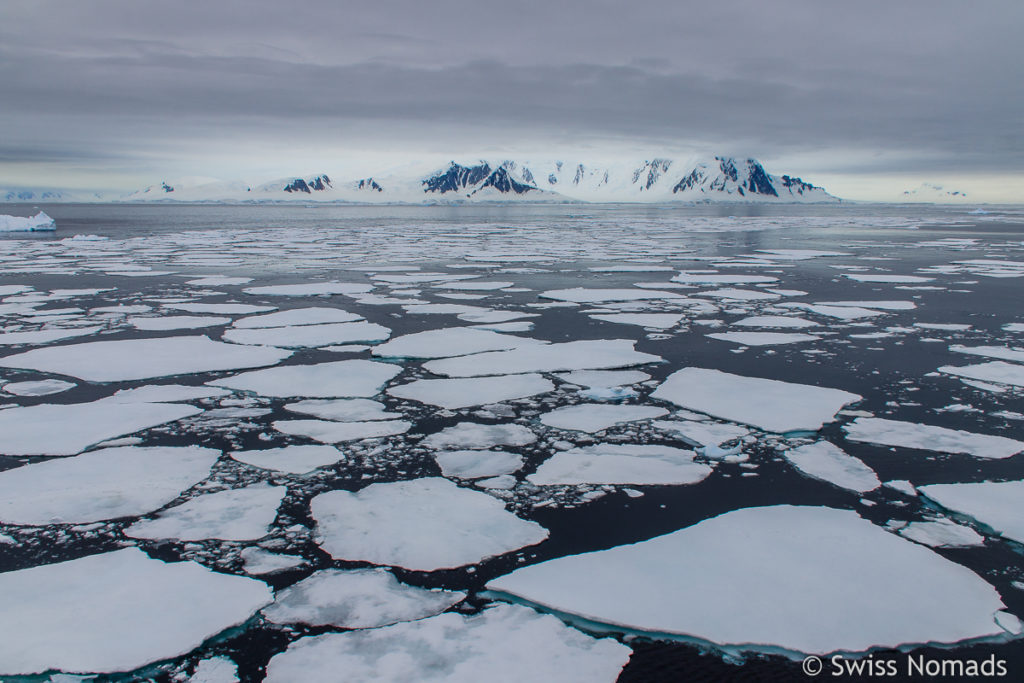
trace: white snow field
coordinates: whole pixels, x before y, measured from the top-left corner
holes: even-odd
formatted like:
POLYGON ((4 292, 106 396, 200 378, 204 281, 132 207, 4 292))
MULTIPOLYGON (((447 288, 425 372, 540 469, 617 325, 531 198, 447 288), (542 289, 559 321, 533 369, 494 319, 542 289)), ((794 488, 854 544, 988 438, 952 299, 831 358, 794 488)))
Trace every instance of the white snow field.
POLYGON ((125 530, 125 535, 133 538, 194 540, 215 539, 241 541, 259 539, 266 535, 277 514, 277 509, 287 491, 285 487, 260 483, 243 488, 226 490, 200 495, 181 504, 158 513, 154 519, 136 522, 125 530))
POLYGON ((505 351, 488 352, 465 356, 428 361, 423 368, 435 374, 451 377, 466 377, 539 372, 547 372, 592 369, 613 369, 662 361, 659 356, 634 351, 635 341, 622 339, 608 340, 588 340, 523 347, 505 351))
POLYGON ((384 405, 379 402, 362 398, 352 399, 311 399, 287 404, 283 407, 288 411, 312 416, 320 419, 344 422, 383 420, 402 417, 401 413, 387 412, 384 405))
POLYGON ((464 592, 420 588, 400 583, 391 572, 379 567, 352 570, 328 569, 318 571, 306 578, 276 593, 274 603, 263 609, 262 613, 268 621, 281 624, 300 623, 315 626, 331 626, 353 629, 375 628, 403 621, 411 621, 439 614, 466 597, 464 592))
POLYGON ((661 417, 669 413, 665 408, 624 404, 578 404, 580 405, 565 406, 543 414, 539 418, 542 424, 560 429, 595 433, 625 423, 661 417))
POLYGON ((232 326, 241 329, 284 327, 324 324, 354 322, 363 320, 361 316, 337 308, 321 307, 306 307, 259 315, 250 316, 236 320, 232 326))
POLYGON ((861 400, 860 395, 836 389, 743 376, 710 369, 687 367, 673 373, 651 394, 652 398, 667 401, 682 407, 731 421, 746 424, 772 432, 815 431, 835 419, 835 414, 846 405, 861 400))
POLYGON ((306 365, 285 366, 244 373, 211 381, 206 384, 254 393, 262 396, 283 398, 300 397, 323 398, 352 397, 370 397, 378 394, 385 383, 401 372, 400 366, 358 359, 306 365))
POLYGON ((992 361, 984 363, 965 366, 943 366, 937 369, 943 373, 984 382, 992 382, 1020 387, 1024 387, 1024 365, 999 361, 992 361))
POLYGON ((1024 544, 1024 517, 1021 513, 1024 508, 1024 481, 1016 481, 945 484, 936 484, 917 487, 918 491, 944 508, 971 518, 1006 538, 1024 544))
POLYGON ((335 447, 326 445, 291 445, 286 447, 257 450, 248 450, 229 452, 230 457, 238 461, 263 469, 272 470, 293 474, 306 474, 316 469, 340 462, 345 458, 344 454, 335 447))
POLYGON ((392 330, 379 324, 361 321, 354 322, 251 328, 232 328, 225 330, 222 336, 224 340, 235 344, 292 348, 310 348, 349 343, 376 342, 388 339, 392 330))
POLYGON ((240 369, 273 365, 290 356, 290 351, 267 347, 249 347, 214 341, 204 336, 176 336, 162 338, 88 342, 33 350, 0 358, 0 367, 37 370, 75 377, 92 382, 110 382, 136 380, 183 374, 240 369))
POLYGON ((524 463, 522 457, 516 454, 503 451, 481 450, 451 450, 436 453, 434 457, 445 477, 461 479, 475 479, 500 476, 514 473, 520 469, 524 463))
POLYGON ((710 465, 694 462, 694 451, 658 445, 599 444, 558 452, 541 464, 535 473, 528 476, 526 480, 535 485, 575 485, 588 484, 611 485, 683 485, 701 482, 714 471, 710 465))
POLYGON ((377 346, 372 351, 372 355, 381 357, 434 358, 444 358, 491 351, 499 351, 547 344, 539 340, 468 327, 452 327, 404 335, 377 346))
POLYGON ((267 667, 266 683, 292 683, 299 680, 311 683, 332 683, 343 670, 347 683, 479 683, 483 681, 557 681, 561 683, 612 683, 630 658, 631 649, 609 638, 595 639, 565 625, 554 616, 539 614, 531 609, 514 605, 497 605, 470 617, 451 613, 376 629, 327 634, 297 640, 284 652, 273 657, 267 667))
POLYGON ((536 373, 502 376, 447 379, 434 379, 416 380, 406 384, 391 387, 386 391, 390 396, 412 400, 449 409, 457 409, 529 397, 549 392, 555 388, 551 381, 536 373))
POLYGON ((78 456, 30 464, 0 472, 0 521, 8 524, 35 525, 85 523, 146 514, 172 501, 183 491, 207 477, 220 452, 216 450, 191 446, 187 447, 125 447, 96 450, 78 456))
POLYGON ((864 493, 878 488, 881 483, 874 471, 859 459, 851 456, 835 445, 825 440, 787 450, 782 452, 783 457, 802 473, 808 476, 857 493, 864 493))
POLYGON ((460 422, 428 436, 421 442, 426 446, 438 449, 452 448, 469 449, 485 449, 497 446, 524 446, 535 442, 537 437, 529 428, 515 424, 486 424, 470 422, 460 422))
POLYGON ((981 458, 998 459, 1007 458, 1024 450, 1024 442, 999 436, 974 433, 937 426, 877 418, 860 417, 850 424, 842 426, 849 440, 892 446, 950 453, 966 454, 981 458))
POLYGON ((924 643, 948 643, 1007 634, 996 621, 996 613, 1006 608, 995 589, 972 571, 862 519, 855 512, 822 507, 780 505, 735 510, 648 541, 552 560, 523 568, 489 582, 486 587, 540 605, 602 623, 645 632, 686 636, 741 650, 782 650, 794 653, 862 652, 872 648, 924 643))
POLYGON ((280 432, 294 436, 304 436, 325 444, 329 444, 403 434, 411 428, 412 423, 402 420, 340 422, 320 420, 279 420, 272 423, 273 428, 280 432))
POLYGON ((0 675, 26 675, 54 671, 77 673, 129 672, 145 665, 187 653, 212 636, 241 623, 272 600, 270 588, 261 581, 215 572, 194 562, 167 563, 150 558, 134 547, 0 574, 0 594, 4 595, 4 607, 0 612, 0 675))
POLYGON ((28 217, 24 217, 8 215, 0 215, 0 232, 11 231, 11 232, 22 231, 30 232, 37 231, 56 231, 56 225, 55 220, 40 210, 36 215, 28 217))
POLYGON ((121 402, 112 397, 88 403, 68 404, 44 404, 27 407, 16 407, 0 411, 0 455, 38 455, 61 456, 74 455, 93 445, 111 439, 202 413, 202 409, 189 405, 137 402, 121 402))
POLYGON ((538 524, 520 518, 506 510, 500 501, 486 494, 462 488, 444 478, 424 478, 415 480, 372 484, 355 493, 341 490, 330 491, 316 496, 311 501, 312 514, 317 523, 318 542, 332 557, 349 561, 361 561, 422 571, 459 567, 538 543, 547 538, 548 532, 538 524))

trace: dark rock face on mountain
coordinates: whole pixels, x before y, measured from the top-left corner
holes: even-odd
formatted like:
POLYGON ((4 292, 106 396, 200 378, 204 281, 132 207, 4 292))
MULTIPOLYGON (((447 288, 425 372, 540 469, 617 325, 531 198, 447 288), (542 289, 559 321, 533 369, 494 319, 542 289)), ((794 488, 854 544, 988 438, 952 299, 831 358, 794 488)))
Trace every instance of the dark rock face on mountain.
POLYGON ((315 177, 307 181, 301 178, 297 178, 284 186, 283 191, 291 193, 300 192, 310 194, 314 191, 324 191, 332 186, 330 179, 327 175, 323 174, 315 177))
MULTIPOLYGON (((642 166, 634 171, 633 178, 633 183, 641 183, 642 189, 649 190, 656 184, 663 174, 667 173, 672 164, 671 160, 657 158, 647 162, 642 166)), ((582 174, 582 165, 577 170, 576 183, 578 184, 582 174)))
POLYGON ((523 183, 519 182, 512 177, 506 167, 502 166, 492 172, 476 190, 474 190, 474 194, 485 188, 491 187, 499 192, 504 193, 524 194, 537 189, 536 187, 523 183))
POLYGON ((375 181, 373 177, 358 180, 356 185, 356 189, 380 192, 384 192, 382 186, 375 181))
POLYGON ((424 191, 442 194, 449 192, 459 192, 464 191, 468 188, 474 186, 488 178, 492 172, 490 165, 484 161, 478 165, 469 167, 458 164, 452 161, 446 170, 422 180, 424 191))

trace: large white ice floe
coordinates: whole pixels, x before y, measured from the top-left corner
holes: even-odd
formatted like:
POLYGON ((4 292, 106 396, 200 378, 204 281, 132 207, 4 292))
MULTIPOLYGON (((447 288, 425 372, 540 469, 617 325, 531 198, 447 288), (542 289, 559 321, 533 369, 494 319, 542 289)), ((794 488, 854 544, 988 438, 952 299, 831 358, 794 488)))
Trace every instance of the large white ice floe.
POLYGON ((125 403, 110 398, 88 403, 68 404, 49 404, 12 408, 0 411, 0 455, 42 455, 63 456, 77 454, 91 446, 110 439, 201 413, 202 409, 193 406, 157 403, 125 403))
POLYGON ((194 562, 167 563, 152 559, 134 547, 107 553, 0 574, 0 593, 5 596, 0 618, 0 675, 24 675, 56 670, 79 673, 132 671, 153 662, 172 658, 193 650, 210 637, 243 622, 272 599, 269 587, 261 581, 212 571, 194 562))
POLYGON ((740 650, 783 650, 795 653, 863 652, 872 648, 927 643, 955 643, 963 640, 1008 635, 995 618, 1005 608, 997 591, 972 571, 866 521, 851 511, 820 507, 780 505, 736 510, 654 539, 607 550, 561 558, 523 568, 491 581, 487 587, 551 609, 631 630, 689 637, 740 650))
POLYGON ((286 491, 285 487, 270 486, 262 483, 238 489, 230 489, 214 493, 200 495, 181 504, 158 513, 154 519, 139 521, 126 529, 125 534, 132 538, 194 540, 215 539, 240 541, 260 539, 267 534, 286 491))
POLYGON ((495 477, 512 474, 520 469, 524 463, 522 457, 516 454, 503 451, 481 450, 471 450, 454 450, 442 451, 435 454, 435 458, 444 476, 452 478, 465 479, 477 479, 487 477, 495 477))
POLYGON ((1024 508, 1024 481, 943 484, 928 485, 917 487, 920 492, 946 509, 969 517, 1006 538, 1024 544, 1024 517, 1021 513, 1024 508))
POLYGON ((280 432, 294 436, 304 436, 323 443, 329 444, 402 434, 408 431, 413 424, 403 420, 387 420, 342 422, 308 419, 310 420, 279 420, 272 423, 273 428, 280 432))
POLYGON ((727 420, 757 427, 773 432, 816 431, 825 423, 833 421, 837 412, 845 405, 861 400, 862 396, 841 390, 760 378, 742 376, 711 369, 687 367, 672 374, 651 394, 652 398, 668 401, 677 405, 727 420))
POLYGON ((1024 365, 1000 361, 989 362, 965 366, 944 366, 937 368, 940 372, 974 380, 1024 387, 1024 365))
POLYGON ((797 470, 808 476, 857 493, 864 493, 878 488, 881 483, 874 471, 859 459, 851 456, 835 445, 825 440, 784 451, 782 454, 797 470))
POLYGON ((542 424, 559 429, 581 431, 593 433, 624 423, 661 417, 669 413, 665 408, 624 404, 580 404, 558 408, 550 412, 542 414, 539 418, 542 424))
POLYGON ((256 393, 261 396, 287 398, 292 397, 330 398, 341 397, 368 397, 377 395, 385 383, 401 372, 401 367, 390 364, 357 359, 306 365, 292 365, 245 373, 211 381, 207 384, 256 393))
POLYGON ((1006 458, 1024 450, 1024 442, 999 436, 974 433, 937 426, 877 418, 862 417, 843 427, 849 440, 883 445, 951 453, 967 454, 983 458, 997 459, 1006 458))
POLYGON ((726 341, 747 346, 763 346, 796 343, 820 340, 820 336, 798 333, 768 332, 735 332, 713 333, 705 336, 722 341, 726 341))
POLYGON ((42 525, 60 523, 85 523, 146 514, 172 501, 183 491, 205 478, 221 453, 217 450, 195 447, 123 447, 97 450, 74 457, 36 463, 0 472, 0 523, 25 525, 42 525))
POLYGON ((92 382, 110 382, 136 380, 175 375, 248 368, 273 365, 291 355, 290 351, 267 347, 249 347, 214 341, 204 336, 175 336, 162 338, 88 342, 33 350, 0 358, 0 367, 37 370, 75 377, 92 382))
POLYGON ((468 327, 454 327, 450 328, 432 330, 400 336, 374 348, 371 354, 384 357, 443 358, 483 352, 508 350, 522 347, 546 344, 539 340, 468 327))
POLYGON ((459 567, 538 543, 547 538, 548 532, 538 524, 522 519, 507 511, 500 501, 486 494, 462 488, 443 478, 425 478, 408 481, 372 484, 357 492, 331 491, 315 496, 311 502, 312 515, 316 522, 320 545, 334 558, 425 571, 459 567))
POLYGON ((451 448, 468 449, 485 449, 497 446, 524 446, 536 441, 536 435, 529 429, 523 426, 514 424, 486 424, 470 422, 461 422, 430 435, 423 440, 423 445, 439 449, 451 448))
POLYGON ((299 623, 315 626, 331 626, 353 629, 375 628, 400 622, 421 619, 439 614, 465 598, 465 593, 445 590, 420 588, 400 583, 391 572, 379 567, 352 570, 328 569, 318 571, 299 582, 277 592, 274 603, 263 610, 264 618, 273 623, 299 623))
POLYGON ((235 321, 233 327, 243 329, 302 326, 306 325, 353 322, 363 320, 361 316, 337 308, 321 307, 308 307, 282 311, 274 313, 246 317, 235 321))
POLYGON ((539 466, 535 473, 526 477, 529 482, 536 485, 626 484, 639 485, 680 485, 697 483, 711 474, 713 468, 706 464, 694 462, 693 451, 658 445, 600 444, 558 452, 539 466))
POLYGON ((478 683, 482 681, 558 681, 562 683, 597 683, 614 681, 631 656, 630 648, 609 638, 595 639, 565 625, 555 617, 516 605, 496 605, 471 616, 452 613, 375 629, 326 634, 298 639, 284 652, 273 657, 267 667, 266 683, 292 683, 297 680, 320 683, 336 680, 341 670, 349 683, 478 683))
POLYGON ((23 231, 27 232, 40 231, 56 231, 56 225, 55 220, 40 210, 36 215, 28 217, 24 217, 8 215, 0 215, 0 232, 11 231, 23 231))
POLYGON ((611 340, 586 340, 526 347, 430 361, 424 364, 423 368, 435 374, 452 377, 463 377, 538 372, 545 372, 590 369, 612 369, 662 361, 659 356, 635 351, 633 340, 615 339, 611 340))
POLYGON ((259 468, 297 474, 305 474, 319 468, 334 464, 342 460, 344 456, 342 452, 332 446, 322 445, 291 445, 286 447, 268 449, 236 451, 228 454, 234 459, 259 468))
POLYGON ((456 409, 528 397, 554 390, 553 383, 536 373, 503 376, 450 379, 419 380, 389 388, 386 392, 394 397, 412 400, 449 409, 456 409))
POLYGON ((275 296, 310 296, 353 295, 366 293, 374 289, 373 285, 357 283, 323 282, 314 282, 303 284, 259 286, 246 288, 241 291, 252 295, 275 296))
POLYGON ((287 348, 305 348, 357 342, 375 342, 387 339, 392 330, 381 325, 364 321, 353 322, 254 328, 232 328, 225 331, 222 336, 224 340, 235 344, 282 347, 287 348))
POLYGON ((311 399, 287 404, 283 407, 289 411, 307 415, 311 415, 320 419, 347 422, 385 420, 401 417, 400 413, 387 412, 384 405, 380 402, 362 398, 351 399, 311 399))

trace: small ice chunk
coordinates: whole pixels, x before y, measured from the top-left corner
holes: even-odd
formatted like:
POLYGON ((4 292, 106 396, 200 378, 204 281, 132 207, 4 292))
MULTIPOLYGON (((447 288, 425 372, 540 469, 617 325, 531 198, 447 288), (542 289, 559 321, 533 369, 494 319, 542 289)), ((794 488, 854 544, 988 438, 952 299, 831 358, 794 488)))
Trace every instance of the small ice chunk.
POLYGON ((318 420, 279 420, 271 423, 275 430, 294 436, 304 436, 320 442, 329 444, 403 434, 411 428, 412 424, 408 421, 397 420, 341 422, 318 420))
POLYGON ((286 447, 268 449, 236 451, 228 454, 234 459, 259 468, 273 470, 295 474, 306 474, 316 469, 337 463, 344 459, 343 453, 333 446, 323 445, 291 445, 286 447))
MULTIPOLYGON (((188 679, 188 683, 239 683, 237 664, 227 657, 213 657, 198 661, 193 673, 188 679)), ((247 281, 249 278, 238 278, 247 281)))
POLYGON ((483 352, 507 350, 529 346, 544 345, 546 342, 530 338, 521 337, 469 327, 454 327, 433 330, 400 336, 374 348, 371 354, 384 357, 443 358, 483 352))
POLYGON ((936 426, 877 418, 866 418, 862 417, 843 427, 849 440, 883 445, 951 453, 961 453, 983 458, 998 459, 1006 458, 1024 450, 1024 442, 999 436, 979 434, 936 426))
POLYGON ((287 327, 320 324, 355 322, 363 320, 361 316, 337 308, 321 307, 308 307, 282 311, 274 313, 246 317, 235 321, 233 327, 241 329, 287 327))
POLYGON ((243 561, 243 570, 250 575, 265 575, 277 573, 302 566, 308 563, 306 559, 301 556, 280 554, 271 552, 256 546, 243 549, 240 554, 243 561))
POLYGON ((435 458, 444 476, 451 478, 466 479, 474 479, 488 477, 495 477, 513 473, 519 470, 523 464, 523 458, 516 454, 502 451, 480 450, 454 450, 436 453, 435 458))
POLYGON ((827 482, 835 486, 858 493, 864 493, 878 488, 881 484, 875 472, 860 460, 846 453, 841 449, 828 441, 820 441, 785 451, 782 454, 794 467, 807 476, 827 482))
POLYGON ((595 433, 623 423, 651 419, 663 416, 669 413, 665 408, 624 404, 581 404, 562 407, 541 415, 539 419, 545 425, 559 429, 580 431, 595 433))
POLYGON ((201 495, 157 514, 154 519, 136 522, 125 530, 125 535, 133 538, 193 540, 217 539, 238 541, 259 539, 267 535, 276 516, 278 508, 287 491, 285 487, 260 484, 201 495))
POLYGON ((376 628, 400 622, 421 619, 439 614, 466 597, 464 592, 419 588, 400 583, 391 572, 380 568, 351 569, 326 569, 318 571, 299 582, 277 592, 274 603, 263 609, 263 615, 270 622, 279 624, 300 623, 312 626, 331 626, 349 629, 376 628))
POLYGON ((481 353, 467 356, 429 361, 422 367, 432 373, 450 377, 463 377, 568 370, 620 368, 661 361, 661 357, 636 351, 632 340, 614 339, 610 340, 587 340, 523 347, 511 350, 481 353))
POLYGON ((389 364, 357 359, 308 365, 286 366, 244 373, 208 382, 207 384, 256 393, 262 396, 285 398, 296 397, 334 398, 339 397, 368 397, 376 395, 385 383, 401 372, 401 367, 389 364))
POLYGON ((12 382, 0 386, 3 392, 17 396, 45 396, 63 392, 75 387, 77 384, 61 380, 53 379, 46 379, 34 381, 12 382))
POLYGON ((347 422, 378 420, 385 420, 402 417, 400 413, 386 412, 384 404, 368 399, 357 398, 353 399, 312 399, 284 405, 285 410, 302 414, 311 415, 320 419, 347 422))
POLYGON ((1024 480, 1016 481, 944 484, 927 485, 919 487, 920 492, 943 507, 954 512, 965 515, 992 529, 1005 538, 1024 544, 1024 515, 1020 514, 1024 506, 1024 480))
POLYGON ((504 376, 427 380, 419 380, 389 388, 387 393, 398 398, 408 399, 448 409, 456 409, 528 397, 552 391, 555 385, 537 373, 504 376))
POLYGON ((540 466, 535 473, 526 478, 531 483, 537 485, 620 484, 639 485, 682 485, 700 482, 712 473, 712 466, 693 462, 694 455, 693 451, 657 445, 609 444, 600 444, 558 452, 540 466))
POLYGON ((357 492, 337 490, 319 494, 311 500, 312 516, 316 519, 320 546, 336 559, 402 567, 417 571, 432 571, 478 563, 484 559, 538 543, 547 538, 548 532, 538 524, 524 520, 505 510, 504 505, 490 495, 462 488, 443 478, 424 478, 415 480, 372 484, 357 492))
POLYGON ((899 534, 903 537, 931 547, 966 547, 983 545, 985 538, 969 527, 960 525, 945 519, 940 519, 933 521, 925 521, 913 522, 899 530, 899 534))
POLYGON ((883 486, 890 488, 906 495, 913 497, 917 497, 917 491, 911 482, 907 480, 892 480, 884 482, 883 486))
POLYGON ((531 430, 523 426, 514 424, 487 424, 468 422, 461 422, 428 436, 423 441, 423 445, 437 449, 455 448, 464 449, 487 449, 496 446, 524 446, 535 442, 537 437, 531 430))

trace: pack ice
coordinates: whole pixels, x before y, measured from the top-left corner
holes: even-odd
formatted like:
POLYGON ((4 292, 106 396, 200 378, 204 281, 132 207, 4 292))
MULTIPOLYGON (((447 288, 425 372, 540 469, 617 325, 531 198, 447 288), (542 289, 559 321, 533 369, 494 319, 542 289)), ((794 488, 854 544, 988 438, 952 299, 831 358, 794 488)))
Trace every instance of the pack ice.
POLYGON ((742 376, 711 369, 687 367, 672 374, 651 394, 652 398, 668 401, 682 407, 731 421, 758 427, 770 432, 816 431, 835 418, 835 414, 845 405, 861 400, 861 396, 846 391, 767 379, 742 376))
POLYGON ((450 613, 376 629, 327 634, 297 640, 284 652, 273 657, 267 668, 266 683, 292 683, 298 680, 314 683, 335 681, 342 670, 349 683, 478 683, 482 681, 558 681, 562 683, 614 682, 630 657, 631 649, 609 638, 595 639, 567 626, 551 615, 542 615, 528 608, 512 605, 497 605, 471 616, 450 613))
POLYGON ((487 583, 488 588, 555 610, 631 630, 689 637, 743 650, 770 650, 780 648, 791 653, 862 652, 873 648, 928 643, 954 643, 969 639, 1006 635, 995 615, 1005 608, 996 589, 968 569, 866 521, 851 511, 820 507, 781 505, 739 509, 648 541, 553 560, 520 569, 487 583))
POLYGON ((268 585, 252 579, 214 572, 194 562, 167 563, 149 558, 137 547, 0 574, 0 594, 4 595, 4 608, 0 613, 0 675, 26 675, 54 671, 85 673, 128 672, 154 662, 185 654, 221 631, 242 623, 272 599, 268 585))
POLYGON ((312 515, 316 521, 320 544, 333 558, 351 561, 361 561, 422 571, 459 567, 543 541, 549 533, 537 523, 524 520, 505 510, 501 502, 486 494, 462 488, 444 478, 424 478, 415 480, 372 484, 356 493, 340 490, 326 492, 313 498, 311 504, 312 515))

